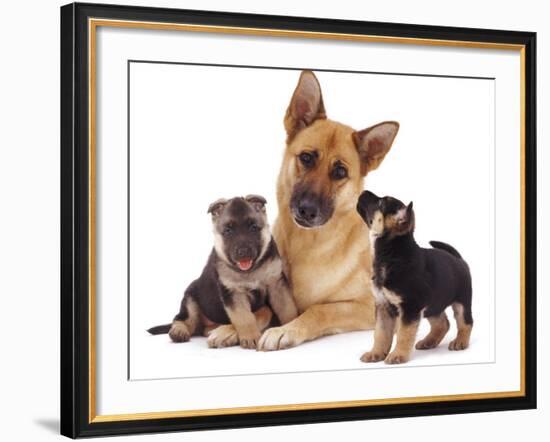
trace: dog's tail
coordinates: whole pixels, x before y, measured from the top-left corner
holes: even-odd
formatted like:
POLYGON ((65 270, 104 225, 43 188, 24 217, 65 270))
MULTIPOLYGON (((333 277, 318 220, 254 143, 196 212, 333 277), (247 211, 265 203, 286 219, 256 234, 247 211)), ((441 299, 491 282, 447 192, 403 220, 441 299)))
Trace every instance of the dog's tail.
POLYGON ((165 325, 160 325, 149 328, 147 331, 152 335, 166 334, 168 333, 170 329, 172 324, 163 324, 165 325))
POLYGON ((434 248, 443 250, 460 259, 463 259, 459 252, 453 247, 448 244, 442 242, 436 241, 430 241, 429 244, 434 248))

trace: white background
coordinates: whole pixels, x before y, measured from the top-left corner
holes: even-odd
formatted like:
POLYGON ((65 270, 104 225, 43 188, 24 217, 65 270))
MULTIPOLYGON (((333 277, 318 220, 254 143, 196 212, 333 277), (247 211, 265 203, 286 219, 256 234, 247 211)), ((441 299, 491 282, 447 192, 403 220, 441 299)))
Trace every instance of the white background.
MULTIPOLYGON (((178 309, 183 289, 200 274, 212 246, 211 222, 205 207, 217 198, 254 193, 266 196, 270 222, 277 216, 276 181, 285 146, 282 119, 300 73, 294 70, 237 68, 164 64, 132 63, 130 69, 130 192, 130 356, 130 379, 141 379, 325 370, 392 368, 383 364, 362 364, 358 357, 372 346, 372 332, 325 338, 284 352, 256 353, 237 349, 215 351, 207 348, 205 339, 197 338, 184 345, 173 345, 167 335, 152 337, 144 331, 151 325, 169 322, 178 309)), ((473 309, 476 325, 468 352, 448 352, 446 346, 456 336, 455 323, 437 351, 417 352, 408 366, 492 362, 494 358, 494 313, 495 309, 494 272, 495 251, 493 243, 495 234, 494 153, 495 145, 494 106, 495 80, 328 72, 317 72, 328 116, 360 129, 391 118, 402 124, 397 139, 381 167, 366 178, 366 187, 377 193, 415 202, 417 242, 428 248, 428 240, 441 239, 455 246, 469 263, 474 283, 473 309)), ((126 145, 107 142, 98 149, 126 150, 126 145)), ((497 299, 513 298, 517 292, 511 284, 508 292, 499 292, 497 299)), ((422 321, 419 339, 429 331, 429 323, 422 321)), ((99 296, 120 297, 107 287, 99 296)), ((110 46, 107 36, 102 47, 110 46)), ((507 197, 505 207, 512 207, 507 197)))
MULTIPOLYGON (((2 213, 0 236, 2 266, 1 291, 6 301, 0 314, 4 348, 1 367, 2 410, 7 418, 0 432, 11 440, 35 439, 40 440, 56 437, 58 402, 58 158, 58 1, 20 4, 4 11, 9 18, 2 29, 2 48, 5 62, 1 71, 2 155, 0 166, 2 213)), ((547 14, 535 2, 511 3, 509 8, 504 2, 464 2, 454 5, 441 5, 437 2, 398 2, 361 6, 343 1, 312 6, 280 1, 261 5, 243 1, 223 2, 127 2, 135 4, 317 16, 446 25, 488 27, 539 31, 539 55, 548 47, 548 35, 542 31, 548 26, 547 14)), ((186 435, 187 440, 212 440, 223 436, 229 440, 276 440, 301 436, 321 440, 356 433, 362 437, 409 437, 416 434, 424 440, 439 440, 443 431, 448 440, 462 440, 465 434, 456 428, 468 429, 467 435, 487 435, 504 440, 514 440, 547 427, 543 417, 548 415, 546 396, 541 394, 538 411, 531 411, 365 422, 211 432, 186 435)), ((539 85, 539 147, 544 145, 543 120, 548 93, 543 80, 539 85)), ((548 333, 547 324, 539 321, 540 367, 546 367, 548 347, 543 351, 544 338, 548 333)), ((539 269, 542 270, 543 253, 546 237, 542 228, 539 234, 539 269)), ((546 59, 539 58, 539 80, 548 71, 546 59)), ((156 440, 181 440, 181 435, 154 436, 156 440)), ((539 376, 539 392, 547 390, 546 378, 539 376)), ((540 148, 539 171, 547 154, 540 148)), ((539 312, 545 309, 547 301, 541 296, 539 312)), ((539 210, 541 226, 543 214, 548 208, 540 206, 539 210)), ((539 293, 544 294, 542 271, 540 280, 539 293)), ((542 203, 542 190, 538 197, 542 203)))

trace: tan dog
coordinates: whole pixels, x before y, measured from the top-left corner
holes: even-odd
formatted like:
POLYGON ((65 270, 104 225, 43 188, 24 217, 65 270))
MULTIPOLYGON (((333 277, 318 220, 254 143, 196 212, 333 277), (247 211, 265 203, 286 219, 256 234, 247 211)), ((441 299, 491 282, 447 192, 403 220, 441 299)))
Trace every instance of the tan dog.
POLYGON ((291 347, 324 335, 356 330, 373 329, 375 322, 374 299, 370 291, 371 263, 368 228, 356 211, 356 204, 364 186, 364 175, 378 167, 391 147, 400 126, 395 122, 384 122, 358 132, 346 125, 327 119, 319 82, 311 71, 303 71, 286 113, 284 123, 287 134, 287 145, 277 184, 279 214, 275 224, 273 234, 286 267, 300 315, 289 323, 266 330, 258 343, 258 350, 275 350, 291 347))

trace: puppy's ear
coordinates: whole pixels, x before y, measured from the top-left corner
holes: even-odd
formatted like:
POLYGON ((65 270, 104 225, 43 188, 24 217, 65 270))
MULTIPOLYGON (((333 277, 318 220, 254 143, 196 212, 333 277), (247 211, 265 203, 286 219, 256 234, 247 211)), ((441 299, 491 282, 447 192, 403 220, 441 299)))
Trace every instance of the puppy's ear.
POLYGON ((413 202, 411 201, 407 207, 399 210, 395 216, 395 220, 397 224, 399 230, 403 232, 410 231, 414 229, 414 221, 415 221, 413 209, 413 202))
POLYGON ((372 192, 368 190, 364 190, 361 196, 363 197, 368 204, 372 204, 377 202, 381 200, 383 198, 381 198, 372 192))
POLYGON ((245 198, 246 201, 254 207, 256 211, 261 212, 265 212, 265 206, 267 202, 266 201, 262 196, 256 195, 247 195, 245 198))
POLYGON ((223 211, 228 201, 228 200, 222 198, 217 200, 209 205, 207 213, 210 213, 214 219, 215 218, 218 217, 223 211))
POLYGON ((287 144, 291 141, 298 132, 311 124, 318 119, 326 119, 326 114, 322 97, 320 84, 312 71, 307 70, 302 72, 297 86, 292 97, 284 119, 284 124, 287 134, 287 144))
POLYGON ((383 122, 363 130, 352 133, 353 140, 359 153, 361 161, 361 173, 363 176, 372 170, 376 169, 380 164, 391 147, 399 129, 399 123, 392 121, 383 122))
POLYGON ((362 210, 366 212, 366 209, 369 205, 377 203, 380 199, 379 197, 372 192, 367 190, 364 190, 361 194, 358 200, 357 207, 360 214, 362 210))

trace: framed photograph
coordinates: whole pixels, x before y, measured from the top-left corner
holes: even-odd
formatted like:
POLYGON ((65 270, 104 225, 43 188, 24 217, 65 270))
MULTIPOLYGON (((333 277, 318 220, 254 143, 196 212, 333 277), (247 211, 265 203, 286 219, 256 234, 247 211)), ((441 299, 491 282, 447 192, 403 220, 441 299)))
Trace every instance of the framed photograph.
POLYGON ((61 433, 71 437, 226 428, 536 408, 536 121, 535 84, 536 37, 535 33, 72 3, 61 8, 61 433))

